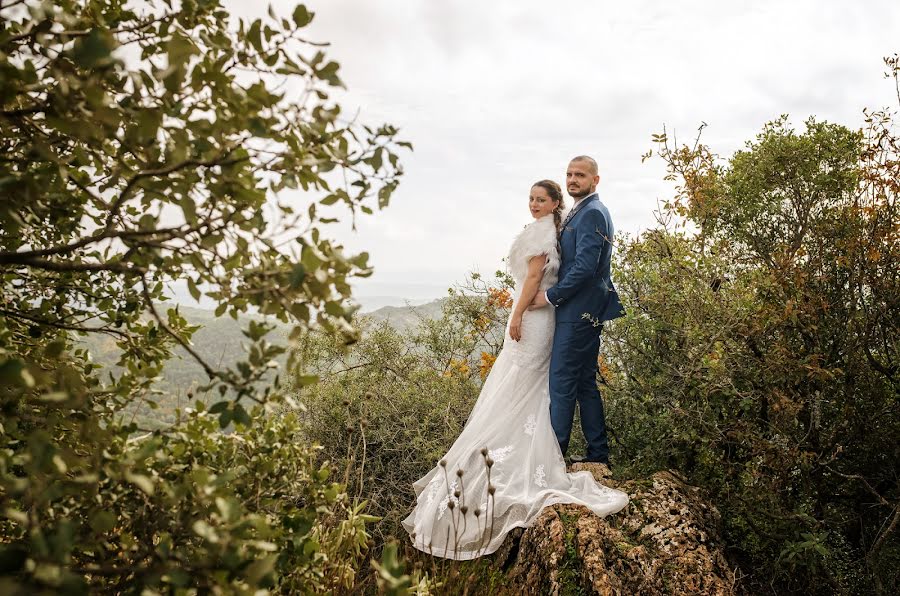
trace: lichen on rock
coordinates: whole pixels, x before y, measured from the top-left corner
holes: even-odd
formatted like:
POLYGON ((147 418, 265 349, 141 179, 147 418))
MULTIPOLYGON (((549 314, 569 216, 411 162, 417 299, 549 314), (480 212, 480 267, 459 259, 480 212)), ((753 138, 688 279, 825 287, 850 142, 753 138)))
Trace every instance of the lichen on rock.
POLYGON ((656 473, 647 480, 615 482, 604 465, 582 463, 573 465, 572 471, 589 470, 599 482, 629 493, 632 502, 622 512, 602 519, 583 506, 559 505, 547 508, 530 528, 519 534, 513 535, 498 553, 498 560, 508 571, 511 582, 528 594, 558 594, 570 591, 607 596, 672 594, 677 595, 733 595, 742 593, 735 574, 725 557, 720 531, 721 520, 718 510, 705 499, 699 490, 674 473, 666 471, 656 473))

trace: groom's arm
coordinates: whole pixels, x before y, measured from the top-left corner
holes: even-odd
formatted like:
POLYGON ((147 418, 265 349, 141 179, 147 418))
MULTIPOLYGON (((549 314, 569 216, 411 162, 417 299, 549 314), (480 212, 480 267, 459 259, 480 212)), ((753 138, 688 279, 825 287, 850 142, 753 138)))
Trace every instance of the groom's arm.
POLYGON ((601 211, 592 209, 583 214, 580 219, 573 267, 569 269, 563 279, 546 291, 546 298, 553 306, 559 306, 576 294, 595 273, 605 243, 609 241, 605 236, 607 227, 605 218, 601 211))

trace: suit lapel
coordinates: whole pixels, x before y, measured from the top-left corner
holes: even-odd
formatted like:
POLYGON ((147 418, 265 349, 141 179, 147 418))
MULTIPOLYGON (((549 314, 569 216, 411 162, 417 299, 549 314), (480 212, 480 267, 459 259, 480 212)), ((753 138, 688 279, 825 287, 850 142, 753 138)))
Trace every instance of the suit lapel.
POLYGON ((570 223, 586 208, 586 204, 599 199, 598 195, 595 193, 577 204, 567 216, 560 229, 560 236, 564 232, 569 223, 570 223))

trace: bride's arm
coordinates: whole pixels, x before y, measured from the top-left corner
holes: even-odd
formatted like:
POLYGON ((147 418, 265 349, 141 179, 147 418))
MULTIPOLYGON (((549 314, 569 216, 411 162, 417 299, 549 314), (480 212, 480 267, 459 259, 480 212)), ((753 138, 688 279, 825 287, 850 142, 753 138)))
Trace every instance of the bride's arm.
POLYGON ((543 254, 532 257, 529 261, 527 274, 523 284, 522 290, 513 313, 510 320, 510 337, 516 341, 521 340, 521 332, 522 316, 534 299, 535 295, 537 294, 540 282, 543 276, 543 270, 547 260, 547 255, 543 254))

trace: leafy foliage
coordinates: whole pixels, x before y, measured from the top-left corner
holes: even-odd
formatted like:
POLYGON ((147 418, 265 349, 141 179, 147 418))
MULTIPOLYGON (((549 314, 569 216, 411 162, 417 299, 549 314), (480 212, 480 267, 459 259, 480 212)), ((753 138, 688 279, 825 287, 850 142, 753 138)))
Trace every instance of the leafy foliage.
MULTIPOLYGON (((123 408, 121 415, 122 421, 133 422, 142 429, 153 430, 167 427, 176 421, 176 411, 191 405, 199 387, 205 384, 207 378, 201 365, 181 346, 175 345, 171 356, 161 368, 161 374, 154 382, 152 399, 136 401, 123 408)), ((213 311, 186 306, 182 302, 178 307, 179 313, 193 326, 198 327, 191 337, 191 348, 207 361, 218 363, 236 362, 246 357, 247 336, 242 332, 251 320, 261 323, 274 323, 274 327, 267 337, 271 341, 286 341, 292 327, 258 315, 242 315, 236 320, 226 316, 216 317, 213 311)), ((106 372, 118 377, 123 371, 117 364, 121 356, 121 351, 111 337, 100 334, 89 334, 77 339, 76 346, 85 348, 90 352, 92 361, 106 372)), ((260 380, 257 386, 272 383, 282 370, 288 354, 282 354, 274 359, 280 366, 271 368, 260 380)))
POLYGON ((374 520, 352 504, 340 484, 329 482, 329 467, 315 464, 316 452, 298 440, 296 416, 268 418, 229 434, 219 432, 215 415, 193 410, 174 433, 147 435, 129 442, 121 432, 86 462, 43 448, 34 437, 32 448, 18 455, 30 480, 26 496, 30 511, 7 507, 4 534, 12 543, 3 550, 7 565, 15 560, 28 569, 27 560, 36 561, 31 576, 5 582, 6 589, 37 590, 46 585, 73 592, 101 588, 115 590, 137 585, 160 591, 186 587, 223 589, 242 593, 254 586, 276 588, 294 593, 350 587, 369 539, 364 524, 374 520), (56 477, 59 469, 69 472, 66 477, 56 477))
POLYGON ((678 187, 675 199, 666 205, 663 225, 624 245, 617 278, 630 306, 628 317, 610 328, 606 342, 610 367, 610 415, 621 462, 633 464, 633 473, 664 467, 677 468, 711 491, 724 512, 730 543, 756 581, 796 593, 894 593, 900 585, 896 571, 900 550, 896 530, 900 499, 900 411, 898 407, 900 292, 896 266, 900 259, 898 138, 889 113, 869 114, 868 128, 860 132, 810 119, 800 134, 783 117, 766 126, 755 141, 723 163, 704 145, 670 147, 666 135, 658 135, 659 151, 678 187))
POLYGON ((386 323, 375 324, 362 318, 357 324, 363 331, 362 340, 348 350, 335 334, 317 330, 304 336, 300 356, 304 368, 319 375, 320 382, 299 389, 296 398, 307 406, 301 416, 308 439, 323 446, 323 451, 341 469, 347 469, 347 491, 371 502, 370 512, 383 518, 376 532, 376 539, 400 534, 400 524, 414 499, 411 484, 436 465, 462 429, 480 390, 483 371, 499 350, 510 304, 490 297, 509 292, 508 278, 498 271, 498 278, 489 284, 477 275, 452 292, 442 306, 442 316, 437 319, 422 318, 417 327, 403 334, 386 323))
POLYGON ((274 15, 234 26, 217 0, 154 3, 135 8, 117 0, 28 1, 0 4, 0 273, 4 289, 0 310, 0 511, 0 579, 5 591, 170 590, 186 585, 242 594, 266 587, 312 592, 348 587, 367 542, 366 517, 297 439, 293 417, 270 417, 284 397, 282 375, 271 374, 285 354, 294 385, 308 383, 285 342, 269 343, 274 319, 290 326, 295 337, 313 323, 352 342, 349 278, 370 274, 366 254, 348 255, 323 232, 341 206, 353 216, 386 206, 401 176, 395 127, 373 128, 345 121, 328 93, 341 84, 338 65, 300 35, 314 16, 301 4, 287 20, 274 15), (221 396, 209 409, 200 401, 173 425, 129 441, 139 427, 121 416, 131 407, 156 404, 161 368, 177 346, 197 362, 206 378, 194 397, 221 396), (244 360, 221 367, 195 351, 190 338, 197 330, 176 307, 165 308, 169 284, 182 279, 196 300, 203 295, 217 304, 215 314, 242 320, 248 348, 244 360), (113 371, 92 361, 83 337, 110 337, 121 353, 113 371))
MULTIPOLYGON (((510 279, 500 271, 492 281, 473 273, 441 303, 441 316, 434 319, 423 317, 415 328, 399 331, 384 321, 358 320, 363 338, 348 349, 334 334, 315 330, 302 338, 301 360, 306 369, 317 373, 321 381, 298 390, 297 400, 308 406, 301 416, 304 436, 322 446, 322 458, 329 457, 339 469, 344 469, 347 492, 369 502, 368 511, 382 518, 372 533, 376 552, 382 548, 381 563, 374 562, 377 586, 387 593, 423 593, 423 584, 442 593, 497 593, 507 583, 502 573, 487 561, 454 562, 434 559, 413 549, 399 522, 408 515, 415 498, 411 484, 436 465, 461 431, 479 393, 482 382, 500 348, 510 307, 510 279), (416 564, 408 575, 397 558, 397 552, 416 564), (382 575, 394 569, 392 581, 382 575), (392 540, 397 539, 403 546, 398 549, 392 540)), ((370 579, 361 576, 359 586, 371 585, 370 579)))

